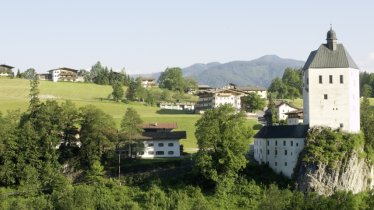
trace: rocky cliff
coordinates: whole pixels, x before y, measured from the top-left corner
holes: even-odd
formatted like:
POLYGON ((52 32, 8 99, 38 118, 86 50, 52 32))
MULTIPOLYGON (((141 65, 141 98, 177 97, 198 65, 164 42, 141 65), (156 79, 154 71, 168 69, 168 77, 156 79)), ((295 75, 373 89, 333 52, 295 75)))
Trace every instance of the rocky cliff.
POLYGON ((324 163, 307 163, 300 158, 299 164, 295 171, 295 177, 298 189, 304 192, 315 192, 319 194, 330 195, 339 190, 344 191, 352 191, 354 194, 365 190, 374 188, 374 166, 370 164, 355 151, 346 154, 344 158, 338 162, 334 168, 324 163))

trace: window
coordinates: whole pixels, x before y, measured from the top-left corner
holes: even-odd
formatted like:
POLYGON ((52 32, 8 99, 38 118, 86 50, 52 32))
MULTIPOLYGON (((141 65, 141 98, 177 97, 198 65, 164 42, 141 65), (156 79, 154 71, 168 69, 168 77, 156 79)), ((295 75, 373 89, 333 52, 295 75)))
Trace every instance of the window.
POLYGON ((291 146, 293 146, 293 141, 291 141, 291 146))
POLYGON ((285 166, 287 166, 287 162, 285 162, 285 166))
POLYGON ((298 147, 298 143, 296 143, 296 147, 298 147))
POLYGON ((262 149, 260 149, 260 153, 262 154, 262 149))
POLYGON ((326 94, 324 94, 324 99, 327 100, 328 99, 328 95, 326 94))
POLYGON ((148 151, 149 156, 150 155, 154 155, 154 151, 148 151))
POLYGON ((168 143, 169 148, 170 147, 173 147, 174 145, 174 143, 168 143))
POLYGON ((322 84, 322 75, 319 75, 319 84, 322 84))
POLYGON ((286 146, 286 141, 283 141, 283 145, 286 146))
POLYGON ((287 155, 287 150, 286 151, 285 149, 284 154, 287 155))
POLYGON ((164 151, 156 151, 156 155, 164 155, 164 151))
POLYGON ((267 150, 267 155, 269 155, 269 150, 267 150))
POLYGON ((273 163, 276 165, 274 166, 277 166, 277 162, 273 163))
POLYGON ((329 83, 332 84, 333 82, 333 76, 331 75, 329 75, 329 83))
POLYGON ((144 151, 140 151, 139 154, 140 155, 144 155, 144 151))
POLYGON ((163 147, 164 145, 164 143, 158 143, 159 148, 160 147, 163 147))
POLYGON ((340 75, 340 84, 343 84, 344 80, 343 82, 343 75, 340 75))
POLYGON ((153 143, 149 143, 148 146, 150 147, 155 145, 153 143))
POLYGON ((340 123, 340 128, 343 128, 344 124, 343 126, 343 123, 340 123))
POLYGON ((277 146, 277 139, 275 142, 275 146, 277 146))
POLYGON ((275 150, 275 155, 277 155, 277 150, 275 150))
POLYGON ((267 139, 267 146, 269 146, 269 141, 267 139))
POLYGON ((173 155, 174 153, 174 151, 168 151, 168 155, 173 155))

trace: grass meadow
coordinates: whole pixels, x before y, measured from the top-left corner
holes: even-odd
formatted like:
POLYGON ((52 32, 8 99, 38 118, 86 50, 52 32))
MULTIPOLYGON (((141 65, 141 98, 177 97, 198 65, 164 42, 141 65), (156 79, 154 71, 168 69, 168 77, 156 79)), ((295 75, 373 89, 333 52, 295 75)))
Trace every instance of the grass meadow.
MULTIPOLYGON (((132 102, 127 104, 123 103, 118 103, 107 99, 112 91, 111 86, 105 85, 99 85, 88 83, 82 83, 60 82, 56 83, 49 81, 40 81, 39 90, 40 88, 40 97, 42 100, 53 99, 63 103, 66 100, 70 100, 75 103, 78 108, 87 105, 93 105, 111 115, 119 128, 120 122, 127 108, 130 107, 134 108, 140 115, 144 122, 175 122, 179 125, 177 130, 187 130, 187 139, 182 140, 181 142, 184 146, 186 152, 191 152, 196 151, 197 146, 196 139, 194 134, 196 121, 200 118, 200 115, 194 114, 181 114, 170 112, 160 112, 158 107, 145 105, 140 103, 132 102)), ((20 110, 25 112, 28 106, 29 96, 28 98, 30 88, 28 80, 20 79, 16 79, 0 78, 0 110, 3 114, 8 110, 20 109, 20 110)), ((248 124, 252 126, 258 122, 255 120, 248 120, 248 124)))

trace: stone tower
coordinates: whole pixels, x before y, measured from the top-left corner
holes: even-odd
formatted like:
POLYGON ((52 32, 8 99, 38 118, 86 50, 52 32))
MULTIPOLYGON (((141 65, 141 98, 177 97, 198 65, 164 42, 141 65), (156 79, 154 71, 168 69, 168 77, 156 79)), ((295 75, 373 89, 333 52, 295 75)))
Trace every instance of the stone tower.
POLYGON ((357 66, 342 44, 337 44, 337 37, 335 31, 331 28, 327 34, 327 44, 321 44, 317 50, 311 52, 303 69, 303 79, 304 85, 303 89, 304 103, 304 124, 309 124, 310 127, 317 126, 323 126, 330 127, 334 129, 339 128, 344 131, 355 133, 360 132, 360 108, 359 85, 359 70, 357 66))

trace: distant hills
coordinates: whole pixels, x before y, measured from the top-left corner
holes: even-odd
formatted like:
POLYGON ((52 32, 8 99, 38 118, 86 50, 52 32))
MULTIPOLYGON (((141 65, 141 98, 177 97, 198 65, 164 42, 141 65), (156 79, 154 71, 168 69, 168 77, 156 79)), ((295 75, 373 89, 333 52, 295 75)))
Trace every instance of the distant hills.
MULTIPOLYGON (((208 85, 214 87, 221 87, 229 83, 234 83, 240 86, 251 86, 268 87, 274 78, 282 76, 285 68, 289 67, 294 68, 299 68, 303 66, 305 62, 297 60, 281 58, 275 55, 266 55, 254 60, 248 61, 234 61, 226 63, 212 62, 213 63, 204 64, 198 63, 182 69, 184 76, 193 78, 197 80, 199 84, 208 85)), ((140 76, 145 76, 152 77, 157 79, 160 76, 161 72, 150 74, 140 76)))

